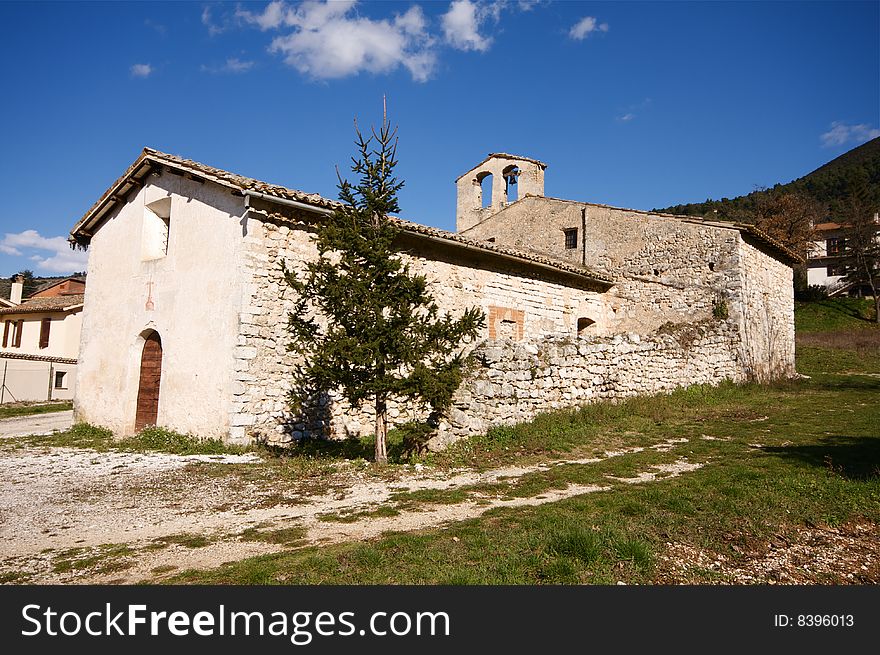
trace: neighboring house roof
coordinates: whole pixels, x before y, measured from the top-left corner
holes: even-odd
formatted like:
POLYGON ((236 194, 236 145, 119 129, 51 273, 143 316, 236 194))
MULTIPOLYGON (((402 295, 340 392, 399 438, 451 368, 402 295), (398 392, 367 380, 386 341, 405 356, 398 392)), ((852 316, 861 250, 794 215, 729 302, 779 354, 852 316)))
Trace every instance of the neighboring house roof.
MULTIPOLYGON (((31 297, 44 292, 67 281, 72 281, 86 283, 86 276, 70 276, 68 277, 50 281, 43 284, 31 293, 29 297, 31 297)), ((68 296, 73 295, 77 295, 77 292, 71 292, 62 294, 68 296)))
MULTIPOLYGON (((309 205, 320 211, 333 210, 341 206, 340 202, 327 199, 317 194, 312 194, 260 181, 151 149, 145 148, 142 154, 127 170, 101 197, 78 222, 71 231, 70 241, 84 247, 105 216, 133 190, 144 185, 143 179, 157 168, 164 166, 198 180, 208 180, 237 191, 254 191, 265 195, 268 202, 274 199, 292 200, 309 205)), ((551 268, 567 274, 573 274, 592 282, 607 286, 613 284, 611 279, 593 271, 548 257, 479 241, 475 241, 454 233, 395 218, 405 232, 444 241, 448 245, 486 252, 538 268, 551 268)))
POLYGON ((833 222, 827 222, 814 225, 817 231, 829 231, 841 229, 844 225, 833 222))
POLYGON ((490 153, 481 161, 466 172, 456 178, 455 181, 456 182, 466 175, 467 175, 475 169, 481 167, 484 163, 493 158, 501 158, 511 160, 527 161, 535 164, 546 170, 547 164, 539 160, 527 157, 505 153, 490 153))
POLYGON ((24 302, 19 305, 4 310, 0 310, 0 314, 5 315, 45 312, 64 312, 79 308, 83 305, 84 294, 77 294, 73 295, 67 295, 32 299, 24 302))
POLYGON ((5 351, 1 351, 0 354, 0 359, 10 359, 47 362, 69 364, 77 364, 78 360, 75 358, 71 358, 23 353, 5 351))

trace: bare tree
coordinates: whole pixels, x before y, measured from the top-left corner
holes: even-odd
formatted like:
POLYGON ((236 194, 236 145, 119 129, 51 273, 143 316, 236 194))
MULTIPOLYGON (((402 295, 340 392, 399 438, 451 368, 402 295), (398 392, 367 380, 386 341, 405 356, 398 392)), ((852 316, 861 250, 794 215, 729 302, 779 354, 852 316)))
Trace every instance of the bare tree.
POLYGON ((754 223, 758 228, 796 253, 806 259, 818 237, 816 227, 827 214, 826 208, 819 203, 805 195, 797 193, 783 193, 763 196, 756 206, 754 223))
POLYGON ((842 206, 842 220, 845 226, 844 261, 846 268, 846 280, 856 286, 869 288, 874 299, 876 323, 880 323, 880 297, 877 292, 880 285, 880 223, 878 219, 877 207, 872 206, 857 196, 852 196, 842 206))

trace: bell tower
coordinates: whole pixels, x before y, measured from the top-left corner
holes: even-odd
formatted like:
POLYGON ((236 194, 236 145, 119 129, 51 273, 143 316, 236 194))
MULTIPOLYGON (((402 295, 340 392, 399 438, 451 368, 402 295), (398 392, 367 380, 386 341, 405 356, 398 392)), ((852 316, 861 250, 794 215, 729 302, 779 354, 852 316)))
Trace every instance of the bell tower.
POLYGON ((503 153, 491 153, 481 162, 456 180, 457 194, 456 231, 463 232, 500 211, 512 203, 528 195, 537 196, 544 196, 544 174, 547 164, 534 159, 503 153))

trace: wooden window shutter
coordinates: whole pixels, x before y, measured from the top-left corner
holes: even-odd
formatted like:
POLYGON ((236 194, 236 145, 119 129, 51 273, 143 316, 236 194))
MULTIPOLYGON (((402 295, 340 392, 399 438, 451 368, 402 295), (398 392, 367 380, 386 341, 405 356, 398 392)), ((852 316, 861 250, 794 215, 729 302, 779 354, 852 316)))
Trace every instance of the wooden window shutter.
POLYGON ((44 318, 41 322, 41 327, 39 344, 39 348, 42 349, 47 348, 49 344, 49 340, 51 324, 51 318, 44 318))
POLYGON ((7 347, 10 327, 11 323, 10 321, 6 321, 4 325, 4 329, 2 347, 7 347))
POLYGON ((20 347, 21 343, 22 332, 23 326, 23 320, 19 320, 15 322, 15 333, 13 347, 20 347))

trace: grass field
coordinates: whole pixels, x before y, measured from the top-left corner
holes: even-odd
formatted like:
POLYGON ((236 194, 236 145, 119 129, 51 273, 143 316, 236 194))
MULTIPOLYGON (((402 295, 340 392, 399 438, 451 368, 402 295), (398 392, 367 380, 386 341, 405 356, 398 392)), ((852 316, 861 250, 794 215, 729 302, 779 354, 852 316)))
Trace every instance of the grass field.
MULTIPOLYGON (((544 415, 530 423, 491 431, 486 436, 457 443, 445 452, 431 455, 428 464, 440 467, 488 467, 514 462, 537 462, 596 453, 618 446, 675 443, 673 448, 644 450, 594 464, 558 466, 524 476, 498 493, 533 496, 571 484, 605 484, 608 490, 532 507, 494 509, 478 518, 424 531, 388 534, 370 541, 303 548, 245 560, 206 571, 186 571, 169 580, 176 583, 264 584, 322 583, 441 584, 699 583, 775 581, 766 562, 801 552, 804 560, 781 560, 799 582, 880 583, 880 569, 876 549, 880 515, 880 330, 861 313, 864 301, 829 302, 798 307, 798 370, 810 378, 767 386, 726 384, 718 387, 693 387, 667 395, 544 415), (651 466, 685 460, 702 468, 647 484, 629 484, 626 480, 651 466), (824 568, 817 563, 833 552, 840 558, 824 568)), ((394 498, 394 503, 411 508, 428 503, 457 503, 484 489, 461 489, 394 498)))
POLYGON ((10 405, 4 405, 0 406, 0 419, 22 416, 36 415, 41 414, 68 410, 72 409, 72 402, 68 401, 63 402, 45 403, 18 403, 10 405))

